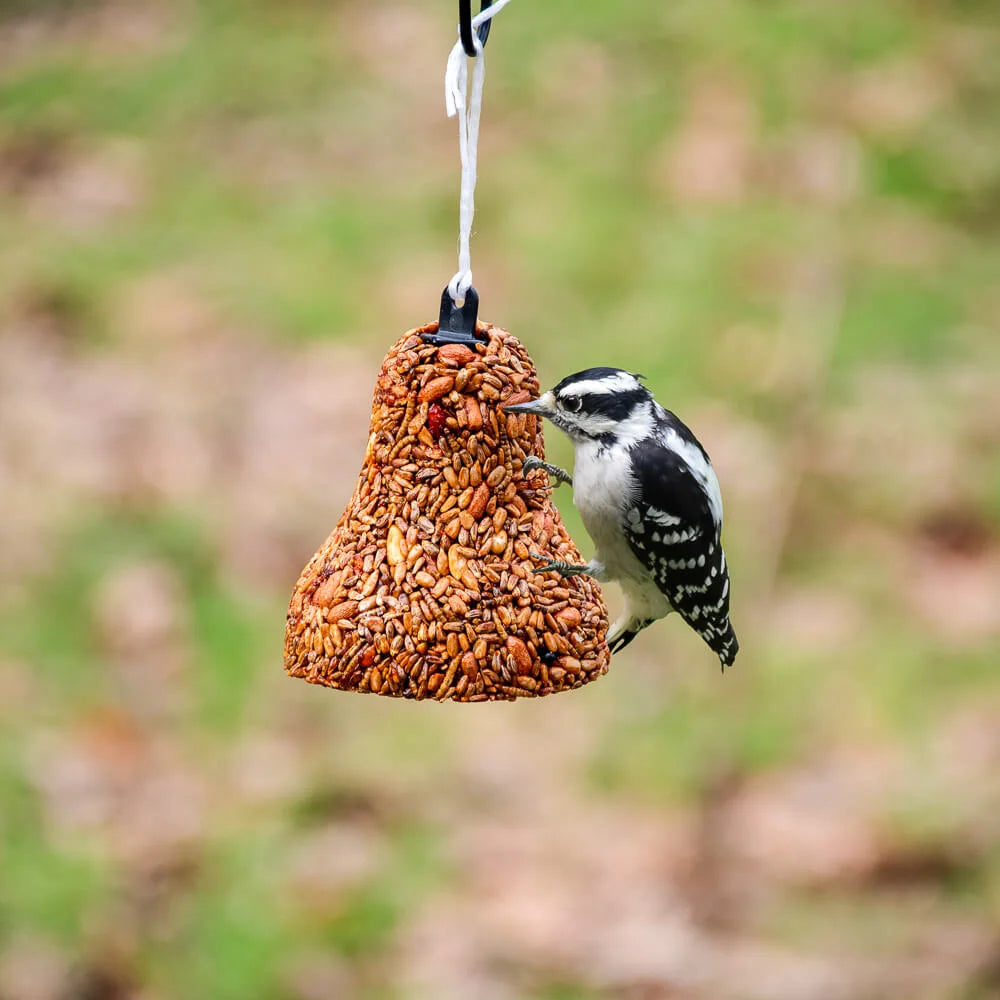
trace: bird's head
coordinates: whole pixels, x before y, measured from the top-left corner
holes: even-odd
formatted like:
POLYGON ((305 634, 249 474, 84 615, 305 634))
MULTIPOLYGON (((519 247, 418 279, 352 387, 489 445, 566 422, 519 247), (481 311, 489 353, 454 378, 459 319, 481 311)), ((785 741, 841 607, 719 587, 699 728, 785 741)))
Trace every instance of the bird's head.
POLYGON ((642 436, 650 428, 652 395, 640 381, 641 377, 618 368, 598 367, 584 370, 568 376, 536 400, 504 407, 507 412, 535 414, 549 419, 576 443, 642 436))

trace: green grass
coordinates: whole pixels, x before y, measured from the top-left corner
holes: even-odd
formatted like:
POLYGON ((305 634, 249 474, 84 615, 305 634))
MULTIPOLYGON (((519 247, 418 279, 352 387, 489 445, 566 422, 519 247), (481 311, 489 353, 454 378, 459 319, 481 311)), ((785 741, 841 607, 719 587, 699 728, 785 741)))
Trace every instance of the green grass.
POLYGON ((0 818, 0 877, 4 886, 0 898, 0 943, 16 933, 33 933, 71 946, 79 939, 79 913, 101 908, 112 897, 113 871, 94 844, 53 844, 39 836, 42 817, 38 799, 19 773, 24 764, 23 747, 13 746, 5 739, 0 747, 0 793, 5 807, 0 818))
POLYGON ((223 998, 278 995, 278 977, 282 958, 295 944, 294 928, 284 919, 275 881, 273 860, 282 846, 281 840, 251 829, 217 844, 205 859, 203 876, 184 902, 186 911, 178 932, 149 950, 150 979, 179 997, 201 991, 223 998))
POLYGON ((748 653, 758 667, 752 680, 733 677, 733 667, 721 688, 705 676, 687 681, 671 700, 651 711, 641 709, 625 710, 606 729, 595 751, 590 775, 597 789, 656 802, 684 803, 692 801, 707 793, 720 778, 733 773, 757 774, 789 764, 811 748, 820 713, 813 694, 822 665, 802 658, 788 658, 784 663, 765 666, 760 650, 748 653))
POLYGON ((128 701, 123 673, 130 665, 112 668, 98 633, 94 605, 98 582, 116 568, 149 559, 160 561, 177 574, 183 588, 179 611, 190 625, 193 646, 187 688, 191 692, 176 723, 208 754, 236 735, 244 724, 247 707, 260 697, 259 680, 280 657, 280 632, 271 605, 256 595, 238 594, 218 577, 213 553, 206 545, 198 526, 185 515, 160 511, 122 513, 110 519, 99 517, 68 533, 61 550, 66 554, 23 599, 0 612, 0 655, 13 655, 32 665, 40 691, 39 718, 52 725, 64 720, 83 720, 112 706, 114 711, 128 701))

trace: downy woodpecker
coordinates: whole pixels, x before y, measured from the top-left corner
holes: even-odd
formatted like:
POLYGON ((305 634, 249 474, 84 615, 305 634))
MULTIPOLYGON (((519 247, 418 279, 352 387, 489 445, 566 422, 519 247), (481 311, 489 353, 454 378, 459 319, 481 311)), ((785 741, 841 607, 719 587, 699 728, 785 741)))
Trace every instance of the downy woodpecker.
POLYGON ((707 454, 688 427, 653 398, 638 376, 617 368, 590 368, 567 377, 536 400, 506 407, 507 412, 536 414, 550 420, 573 440, 575 465, 573 475, 533 457, 524 462, 525 475, 541 467, 557 480, 573 484, 574 503, 595 546, 594 556, 585 566, 552 560, 534 572, 556 572, 563 576, 587 574, 601 582, 616 581, 626 597, 623 613, 607 633, 611 652, 618 653, 644 628, 675 610, 718 655, 723 667, 732 664, 740 647, 729 619, 729 575, 721 543, 722 503, 718 481, 707 454))

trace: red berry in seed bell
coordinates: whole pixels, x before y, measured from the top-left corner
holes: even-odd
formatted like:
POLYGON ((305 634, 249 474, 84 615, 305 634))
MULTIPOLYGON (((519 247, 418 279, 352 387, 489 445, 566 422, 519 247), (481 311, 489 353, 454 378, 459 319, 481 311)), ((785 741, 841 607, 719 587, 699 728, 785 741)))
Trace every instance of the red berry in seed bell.
POLYGON ((430 431, 435 440, 439 438, 446 425, 447 415, 443 407, 436 403, 430 406, 428 413, 427 424, 430 431))

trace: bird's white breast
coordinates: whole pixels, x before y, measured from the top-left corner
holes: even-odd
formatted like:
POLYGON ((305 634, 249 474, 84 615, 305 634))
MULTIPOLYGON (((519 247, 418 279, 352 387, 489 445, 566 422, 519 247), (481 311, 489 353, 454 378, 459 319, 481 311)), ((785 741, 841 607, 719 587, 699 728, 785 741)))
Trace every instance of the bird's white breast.
POLYGON ((628 578, 645 579, 650 575, 636 558, 623 535, 622 520, 625 510, 634 496, 637 486, 631 472, 625 449, 618 446, 602 448, 595 442, 586 442, 576 445, 573 476, 574 503, 595 546, 595 558, 604 565, 609 577, 616 579, 628 578))

